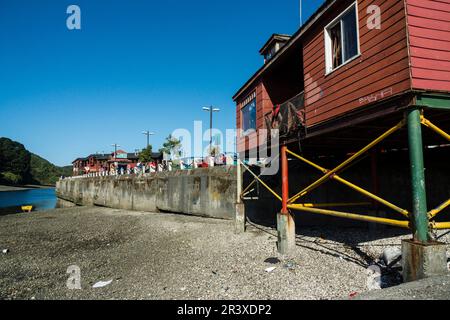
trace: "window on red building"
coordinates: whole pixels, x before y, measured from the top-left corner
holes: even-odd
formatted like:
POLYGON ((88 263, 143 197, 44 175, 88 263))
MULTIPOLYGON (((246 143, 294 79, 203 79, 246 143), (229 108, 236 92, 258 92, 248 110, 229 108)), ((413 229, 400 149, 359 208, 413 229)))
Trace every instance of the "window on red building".
POLYGON ((329 73, 353 59, 359 55, 358 20, 356 2, 334 20, 330 25, 325 28, 326 57, 326 67, 327 73, 329 73))
POLYGON ((242 128, 244 132, 244 134, 248 134, 252 131, 256 130, 256 98, 252 100, 241 109, 242 117, 242 128))

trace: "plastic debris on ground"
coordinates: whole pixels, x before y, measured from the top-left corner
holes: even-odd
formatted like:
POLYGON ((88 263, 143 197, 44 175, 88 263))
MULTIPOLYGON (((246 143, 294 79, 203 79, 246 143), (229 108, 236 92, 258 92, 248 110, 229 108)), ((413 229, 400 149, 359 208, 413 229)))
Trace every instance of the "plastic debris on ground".
POLYGON ((296 266, 296 263, 291 261, 289 261, 284 265, 284 269, 285 268, 289 270, 294 270, 296 266))
POLYGON ((100 288, 105 287, 111 284, 113 280, 108 280, 110 281, 100 281, 94 284, 93 287, 94 288, 100 288))
POLYGON ((385 249, 382 254, 380 258, 385 264, 386 266, 391 267, 396 267, 401 266, 401 262, 402 252, 400 247, 390 247, 386 249, 385 249))
POLYGON ((268 273, 269 273, 273 272, 276 268, 277 267, 271 267, 264 270, 268 273))

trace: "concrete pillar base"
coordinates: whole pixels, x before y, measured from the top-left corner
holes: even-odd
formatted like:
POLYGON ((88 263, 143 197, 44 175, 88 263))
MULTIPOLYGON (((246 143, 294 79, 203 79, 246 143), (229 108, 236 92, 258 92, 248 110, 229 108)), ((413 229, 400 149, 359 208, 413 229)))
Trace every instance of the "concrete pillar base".
POLYGON ((236 234, 240 234, 245 232, 245 225, 246 221, 245 210, 245 204, 243 203, 236 203, 235 206, 235 232, 236 234))
POLYGON ((429 242, 428 244, 424 244, 405 239, 402 243, 402 258, 403 276, 404 282, 410 282, 430 277, 448 274, 446 250, 446 245, 438 242, 429 242))
POLYGON ((278 244, 278 252, 281 254, 287 254, 291 252, 295 247, 295 223, 293 217, 289 214, 285 214, 279 213, 277 216, 277 221, 278 241, 277 246, 278 244))

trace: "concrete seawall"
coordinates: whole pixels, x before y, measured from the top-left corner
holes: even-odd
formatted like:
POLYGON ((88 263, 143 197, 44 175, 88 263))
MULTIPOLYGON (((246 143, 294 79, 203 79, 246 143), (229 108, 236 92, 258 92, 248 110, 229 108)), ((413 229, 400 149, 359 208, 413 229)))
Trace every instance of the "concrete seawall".
POLYGON ((152 212, 162 211, 225 219, 234 219, 236 196, 236 172, 234 167, 215 167, 183 171, 161 172, 142 177, 130 176, 113 176, 76 179, 65 179, 57 182, 56 193, 63 206, 72 204, 84 206, 100 206, 118 209, 152 212))

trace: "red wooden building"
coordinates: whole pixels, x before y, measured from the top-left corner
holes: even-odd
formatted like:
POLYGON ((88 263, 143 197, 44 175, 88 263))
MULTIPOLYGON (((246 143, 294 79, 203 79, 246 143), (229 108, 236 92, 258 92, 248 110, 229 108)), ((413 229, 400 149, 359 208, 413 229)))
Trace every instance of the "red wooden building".
MULTIPOLYGON (((259 214, 269 211, 275 195, 281 203, 274 206, 282 211, 277 217, 279 249, 283 254, 295 244, 295 229, 291 210, 317 215, 330 216, 412 229, 415 241, 430 244, 431 229, 450 229, 450 222, 435 220, 437 214, 450 208, 450 199, 440 204, 444 197, 448 197, 448 166, 448 162, 450 133, 450 0, 327 0, 293 36, 273 35, 260 51, 264 58, 264 64, 234 95, 238 133, 237 148, 242 159, 263 160, 265 153, 255 152, 266 148, 267 134, 264 129, 280 129, 281 144, 279 179, 270 178, 272 189, 262 182, 263 188, 254 188, 259 204, 246 203, 246 209, 255 207, 259 214), (372 170, 352 177, 352 183, 339 175, 346 170, 368 157, 372 170), (369 204, 342 201, 342 188, 370 200, 369 204), (429 154, 427 172, 437 183, 426 183, 425 175, 424 156, 429 154), (355 206, 368 210, 362 213, 350 213, 338 208, 355 206), (380 179, 378 168, 382 157, 384 168, 392 173, 380 179), (386 200, 382 198, 388 196, 405 208, 404 199, 408 200, 410 211, 386 200), (387 219, 378 216, 380 204, 389 215, 387 219), (325 184, 331 187, 321 194, 313 191, 325 184), (409 176, 397 173, 405 168, 409 169, 409 176), (391 219, 390 214, 403 216, 403 220, 391 219), (324 174, 314 182, 316 171, 324 174), (396 186, 388 182, 395 178, 396 186), (410 153, 406 159, 402 152, 410 153), (329 201, 330 197, 340 202, 329 201), (435 208, 429 212, 430 204, 435 208), (412 192, 402 193, 406 189, 412 192)), ((242 193, 242 198, 251 192, 252 183, 242 193)))
POLYGON ((88 158, 77 158, 72 162, 73 170, 73 176, 77 176, 82 175, 86 173, 86 169, 88 161, 88 158))
MULTIPOLYGON (((402 116, 401 110, 411 105, 419 105, 433 109, 449 108, 450 76, 450 0, 328 0, 319 9, 293 36, 273 35, 261 50, 265 63, 235 95, 237 128, 243 130, 238 138, 238 151, 253 149, 263 142, 254 140, 258 130, 267 127, 274 107, 286 108, 290 103, 297 109, 301 134, 291 141, 301 139, 304 144, 316 148, 319 144, 328 145, 333 137, 328 133, 341 129, 342 140, 367 136, 367 125, 358 130, 358 126, 371 120, 392 119, 402 116), (320 139, 324 134, 328 134, 327 141, 320 139)), ((431 112, 431 118, 437 112, 431 112)))
POLYGON ((109 171, 109 167, 108 160, 110 160, 113 154, 92 154, 87 157, 82 158, 78 158, 72 162, 73 168, 73 175, 75 176, 82 175, 88 173, 96 173, 105 171, 109 171))
MULTIPOLYGON (((117 150, 117 153, 105 154, 92 154, 84 158, 78 158, 72 162, 73 168, 73 175, 76 176, 91 173, 96 173, 109 172, 122 169, 125 173, 129 169, 134 169, 139 161, 139 153, 128 153, 122 150, 117 150)), ((161 163, 163 158, 162 153, 152 153, 152 158, 157 163, 161 163)))

